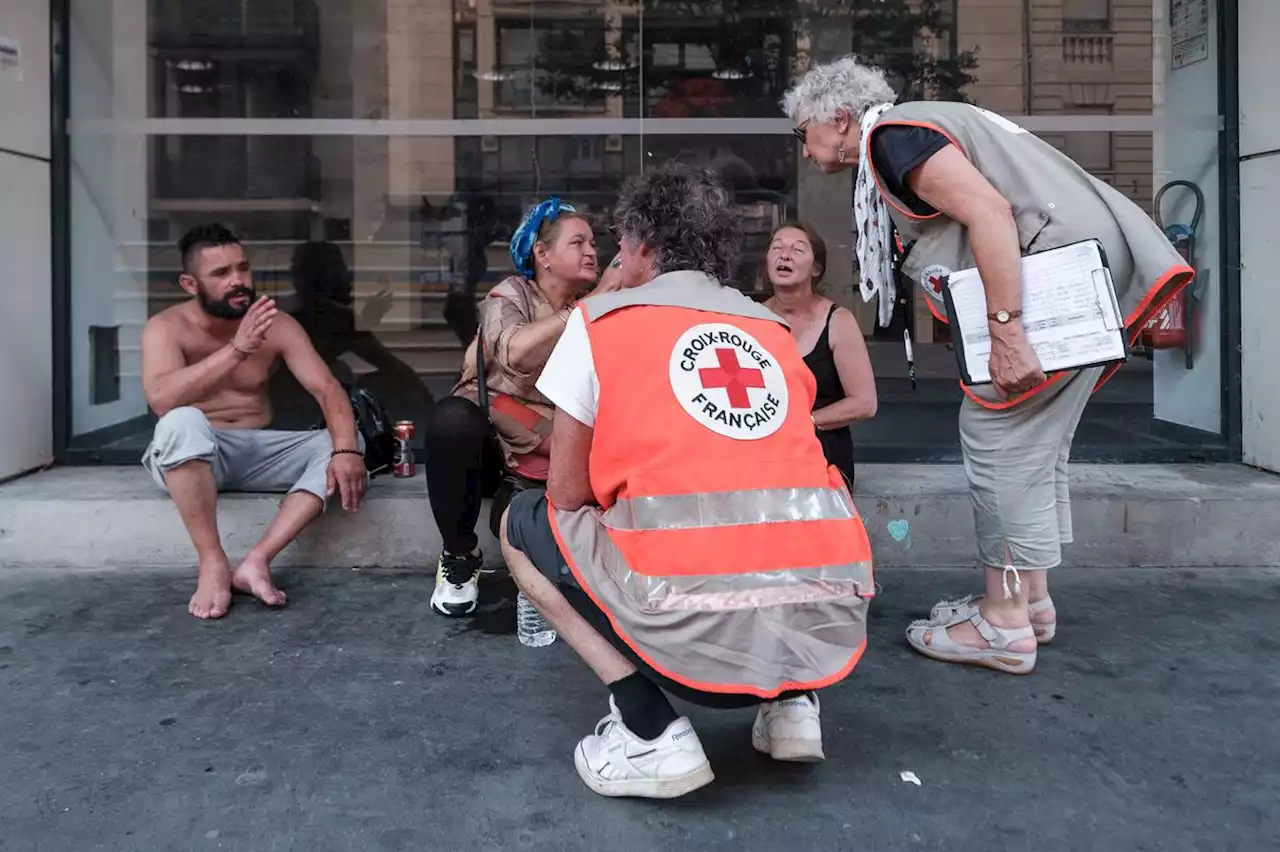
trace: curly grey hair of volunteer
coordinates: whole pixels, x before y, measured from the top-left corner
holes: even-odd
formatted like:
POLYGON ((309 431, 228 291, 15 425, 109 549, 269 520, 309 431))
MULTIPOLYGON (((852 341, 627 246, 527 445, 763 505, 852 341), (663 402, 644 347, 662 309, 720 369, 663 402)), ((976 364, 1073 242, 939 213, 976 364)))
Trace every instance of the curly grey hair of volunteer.
POLYGON ((615 211, 615 224, 619 238, 626 240, 634 247, 644 245, 655 255, 655 274, 677 271, 700 271, 726 285, 733 284, 744 234, 738 216, 731 206, 729 193, 715 172, 668 160, 629 180, 623 189, 615 211))
POLYGON ((860 63, 854 55, 848 55, 831 62, 814 66, 782 97, 781 106, 784 113, 798 126, 808 120, 822 125, 831 122, 839 111, 846 111, 855 123, 860 121, 867 109, 878 104, 895 101, 896 96, 883 71, 860 63))

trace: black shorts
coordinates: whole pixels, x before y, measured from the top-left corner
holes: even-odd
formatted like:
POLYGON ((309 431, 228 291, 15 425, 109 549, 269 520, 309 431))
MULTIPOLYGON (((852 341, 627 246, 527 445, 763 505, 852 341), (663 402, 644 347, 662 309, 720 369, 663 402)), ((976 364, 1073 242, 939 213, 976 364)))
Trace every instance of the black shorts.
POLYGON ((525 554, 542 574, 552 581, 579 614, 650 679, 671 695, 699 706, 715 709, 740 709, 758 705, 763 700, 753 695, 712 693, 696 690, 678 683, 656 672, 636 654, 617 634, 608 618, 581 588, 566 563, 551 528, 545 491, 537 490, 521 491, 513 497, 508 509, 507 534, 509 545, 525 554))

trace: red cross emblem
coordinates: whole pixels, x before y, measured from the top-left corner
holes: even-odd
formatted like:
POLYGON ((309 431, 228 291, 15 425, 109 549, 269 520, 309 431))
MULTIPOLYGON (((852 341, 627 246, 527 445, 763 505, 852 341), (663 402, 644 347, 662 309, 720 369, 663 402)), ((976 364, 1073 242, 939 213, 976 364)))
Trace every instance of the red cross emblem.
POLYGON ((715 350, 719 366, 715 368, 699 368, 699 374, 703 387, 707 389, 721 388, 726 390, 730 406, 736 409, 751 408, 750 399, 747 389, 752 388, 764 389, 765 385, 762 370, 756 368, 744 367, 739 364, 736 352, 733 348, 720 348, 715 350))
POLYGON ((928 277, 929 283, 936 294, 941 294, 943 285, 943 276, 935 274, 928 277))

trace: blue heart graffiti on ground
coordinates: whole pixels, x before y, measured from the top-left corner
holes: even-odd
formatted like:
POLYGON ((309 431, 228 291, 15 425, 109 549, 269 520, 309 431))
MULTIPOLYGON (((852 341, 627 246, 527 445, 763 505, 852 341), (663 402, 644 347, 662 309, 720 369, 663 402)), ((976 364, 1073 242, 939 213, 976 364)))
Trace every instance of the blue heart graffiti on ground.
POLYGON ((897 519, 887 523, 887 530, 889 534, 895 541, 900 542, 904 541, 908 537, 910 530, 910 526, 908 521, 904 519, 897 519))

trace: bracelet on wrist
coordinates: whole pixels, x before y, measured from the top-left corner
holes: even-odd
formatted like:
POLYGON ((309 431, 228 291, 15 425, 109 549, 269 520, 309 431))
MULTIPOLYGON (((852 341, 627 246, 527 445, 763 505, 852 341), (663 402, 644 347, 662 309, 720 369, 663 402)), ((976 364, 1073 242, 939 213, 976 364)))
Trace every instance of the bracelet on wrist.
POLYGON ((357 449, 348 449, 344 448, 342 449, 336 449, 331 452, 331 457, 336 457, 337 455, 348 454, 364 457, 364 453, 357 449))
POLYGON ((252 354, 245 351, 236 346, 234 340, 229 343, 230 347, 236 355, 241 361, 245 360, 252 354))

